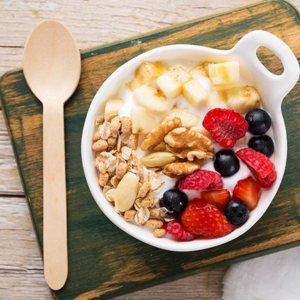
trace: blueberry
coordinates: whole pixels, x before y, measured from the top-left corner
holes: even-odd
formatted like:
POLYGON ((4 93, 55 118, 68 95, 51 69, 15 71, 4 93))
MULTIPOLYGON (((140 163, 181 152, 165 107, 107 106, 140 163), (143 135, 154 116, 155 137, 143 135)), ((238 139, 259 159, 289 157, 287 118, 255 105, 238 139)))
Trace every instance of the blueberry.
POLYGON ((163 195, 163 199, 162 197, 159 202, 160 206, 161 207, 166 209, 166 214, 173 216, 177 216, 181 214, 185 209, 188 203, 188 198, 186 194, 182 191, 178 189, 169 189, 171 190, 167 190, 163 195))
POLYGON ((256 135, 262 135, 266 133, 269 129, 271 126, 271 118, 269 114, 265 111, 261 109, 252 109, 246 114, 245 118, 248 123, 249 126, 248 131, 253 134, 256 135))
POLYGON ((264 136, 253 137, 249 140, 248 145, 248 146, 258 152, 262 153, 268 157, 271 157, 274 152, 274 144, 272 138, 266 135, 262 135, 264 136))
POLYGON ((239 200, 230 200, 232 201, 228 202, 225 208, 225 215, 228 220, 234 225, 240 225, 244 224, 248 219, 249 217, 249 210, 246 204, 243 202, 239 200))
POLYGON ((214 167, 216 171, 220 173, 222 177, 229 177, 233 175, 238 172, 240 168, 240 164, 238 159, 235 154, 232 150, 222 150, 218 152, 217 152, 215 156, 214 163, 214 167))

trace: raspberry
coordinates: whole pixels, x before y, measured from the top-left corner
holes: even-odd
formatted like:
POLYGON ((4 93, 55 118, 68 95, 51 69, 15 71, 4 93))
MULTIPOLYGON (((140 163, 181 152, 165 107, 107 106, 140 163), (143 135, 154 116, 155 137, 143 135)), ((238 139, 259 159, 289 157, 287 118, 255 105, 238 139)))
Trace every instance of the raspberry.
POLYGON ((223 187, 223 182, 220 174, 216 172, 212 171, 203 170, 199 170, 185 177, 179 179, 176 184, 176 187, 180 189, 196 190, 213 189, 222 189, 223 187))
POLYGON ((210 204, 205 201, 197 198, 190 201, 186 209, 182 215, 181 218, 182 225, 185 230, 193 234, 208 237, 221 237, 227 235, 233 231, 235 227, 231 224, 229 222, 223 214, 219 211, 215 205, 210 204))
POLYGON ((203 127, 208 130, 213 140, 217 142, 221 146, 227 149, 233 148, 237 140, 245 136, 248 129, 248 125, 247 121, 243 117, 243 116, 233 110, 216 108, 217 109, 210 110, 206 115, 203 121, 203 127))
POLYGON ((171 222, 165 224, 165 228, 167 232, 173 236, 175 238, 179 240, 186 241, 190 241, 196 238, 195 235, 192 234, 186 231, 185 230, 180 223, 175 221, 171 221, 171 222))
POLYGON ((248 167, 251 171, 255 178, 258 180, 262 187, 267 188, 271 186, 276 179, 277 177, 277 172, 276 172, 274 163, 266 156, 265 155, 250 148, 244 148, 236 152, 236 154, 248 167))

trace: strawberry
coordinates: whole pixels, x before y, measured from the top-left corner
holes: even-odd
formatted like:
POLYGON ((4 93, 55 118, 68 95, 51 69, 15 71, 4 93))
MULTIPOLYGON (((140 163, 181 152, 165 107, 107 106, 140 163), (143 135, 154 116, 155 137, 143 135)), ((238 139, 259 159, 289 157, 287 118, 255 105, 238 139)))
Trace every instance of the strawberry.
POLYGON ((241 180, 238 181, 233 191, 233 198, 241 200, 246 204, 250 211, 251 210, 252 210, 257 206, 259 198, 261 191, 261 186, 259 182, 255 181, 252 177, 248 177, 248 178, 241 180))
POLYGON ((258 181, 262 187, 266 188, 270 187, 277 178, 277 174, 274 163, 265 155, 250 148, 243 148, 236 152, 236 154, 248 167, 254 176, 258 181))
POLYGON ((221 146, 227 149, 233 148, 237 140, 245 136, 248 129, 248 125, 247 121, 243 117, 243 116, 233 110, 227 109, 216 108, 209 111, 206 115, 203 121, 203 126, 210 134, 213 140, 217 142, 221 146))
POLYGON ((218 209, 215 205, 210 204, 205 201, 201 199, 197 199, 190 200, 187 207, 183 213, 181 217, 181 222, 185 230, 193 234, 208 237, 221 237, 227 235, 234 230, 235 227, 231 224, 229 222, 226 218, 218 209))
POLYGON ((201 198, 209 203, 214 205, 218 207, 221 211, 224 211, 226 205, 229 201, 231 197, 229 191, 225 189, 220 189, 222 190, 203 191, 201 194, 201 198))
POLYGON ((166 231, 170 234, 175 238, 179 240, 185 241, 189 241, 195 239, 196 237, 195 235, 186 231, 179 222, 173 221, 172 221, 168 223, 165 223, 165 227, 166 231))
POLYGON ((220 174, 216 172, 212 171, 203 170, 199 170, 185 177, 179 179, 176 184, 176 187, 180 189, 196 190, 209 189, 222 189, 223 187, 223 182, 220 174))

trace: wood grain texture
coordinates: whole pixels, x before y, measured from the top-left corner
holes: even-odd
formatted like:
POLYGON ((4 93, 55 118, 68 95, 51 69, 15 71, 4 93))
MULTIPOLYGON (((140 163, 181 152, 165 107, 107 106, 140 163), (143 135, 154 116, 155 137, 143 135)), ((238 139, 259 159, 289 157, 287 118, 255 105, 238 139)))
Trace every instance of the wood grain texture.
MULTIPOLYGON (((81 48, 100 44, 138 33, 163 27, 169 24, 183 21, 210 13, 216 10, 225 9, 248 2, 243 0, 227 1, 225 5, 220 0, 204 1, 171 1, 157 4, 158 1, 138 1, 134 0, 126 1, 126 9, 120 8, 117 1, 71 1, 53 1, 46 3, 39 1, 24 2, 20 1, 0 1, 0 74, 4 72, 7 68, 19 66, 21 62, 24 41, 35 24, 46 18, 56 18, 60 20, 64 17, 64 22, 76 37, 81 48), (127 8, 131 13, 130 21, 124 12, 127 8), (85 34, 88 26, 91 34, 85 34), (104 22, 106 27, 101 27, 104 22)), ((0 299, 51 299, 43 278, 43 272, 37 272, 32 276, 36 261, 40 261, 39 254, 33 261, 31 256, 37 249, 26 204, 24 208, 24 215, 28 216, 22 219, 22 224, 18 221, 21 201, 15 205, 8 205, 0 219, 0 234, 1 240, 10 241, 10 251, 3 251, 0 263, 0 299), (32 242, 28 242, 21 228, 28 228, 32 242), (6 230, 2 224, 11 224, 11 230, 6 230), (15 258, 19 256, 23 259, 9 259, 11 255, 15 258), (10 273, 14 275, 6 276, 10 273)), ((124 296, 119 299, 152 299, 154 294, 156 299, 167 299, 170 294, 170 299, 180 299, 184 298, 193 299, 221 299, 221 279, 223 270, 197 275, 168 284, 134 293, 130 296, 124 296), (197 293, 187 292, 194 289, 197 293), (211 284, 206 284, 211 277, 211 284), (214 277, 218 284, 213 283, 214 277)), ((22 190, 12 155, 3 121, 0 116, 0 157, 1 161, 0 170, 0 194, 22 194, 22 190), (3 172, 3 166, 9 166, 9 171, 3 172)), ((291 147, 291 141, 300 136, 294 133, 289 142, 291 147)), ((299 7, 300 0, 290 1, 299 7)), ((0 205, 2 213, 3 201, 0 201, 0 205)), ((293 111, 292 107, 285 112, 293 111)), ((293 164, 289 163, 289 171, 293 164)), ((24 205, 24 198, 15 198, 22 199, 24 205)), ((1 243, 0 248, 4 247, 1 243)))

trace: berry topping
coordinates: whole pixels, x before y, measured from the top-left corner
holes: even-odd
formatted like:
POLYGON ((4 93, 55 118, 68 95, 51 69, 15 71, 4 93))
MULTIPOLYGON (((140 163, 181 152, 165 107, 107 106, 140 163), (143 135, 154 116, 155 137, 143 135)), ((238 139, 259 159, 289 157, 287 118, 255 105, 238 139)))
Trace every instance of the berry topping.
POLYGON ((220 173, 222 177, 229 177, 233 175, 239 171, 240 167, 240 163, 234 152, 231 150, 222 150, 218 152, 217 152, 215 156, 214 165, 215 170, 220 173))
POLYGON ((225 210, 225 215, 230 222, 234 225, 241 225, 245 223, 248 220, 249 216, 249 210, 246 204, 243 202, 239 200, 232 200, 226 205, 225 210))
POLYGON ((180 189, 196 190, 213 189, 222 189, 223 187, 223 182, 221 176, 217 172, 204 170, 199 170, 185 177, 181 178, 177 181, 176 186, 180 189))
POLYGON ((245 118, 249 125, 249 132, 255 135, 262 135, 266 133, 269 129, 271 126, 271 118, 269 114, 265 111, 261 109, 252 109, 246 114, 245 118))
POLYGON ((171 222, 165 224, 165 228, 167 232, 168 233, 172 235, 175 238, 179 240, 186 241, 190 241, 196 238, 194 234, 188 232, 183 228, 181 224, 175 221, 171 221, 171 222))
POLYGON ((171 190, 167 190, 163 195, 163 199, 162 197, 159 202, 160 206, 160 207, 165 208, 166 212, 166 214, 173 216, 177 216, 181 214, 184 210, 186 207, 188 202, 188 198, 186 194, 182 191, 178 189, 169 189, 171 190))
POLYGON ((267 157, 263 154, 258 152, 250 148, 244 148, 236 152, 236 154, 248 167, 251 171, 255 178, 258 180, 262 187, 267 188, 271 186, 276 179, 277 177, 277 173, 275 169, 275 167, 272 161, 267 157))
POLYGON ((261 136, 255 137, 253 137, 249 140, 248 145, 248 146, 258 152, 262 153, 268 157, 271 157, 274 152, 274 145, 273 141, 269 136, 265 135, 261 136))
POLYGON ((221 146, 227 149, 233 148, 237 140, 245 136, 248 129, 248 124, 243 117, 243 116, 233 110, 217 108, 209 111, 206 115, 203 121, 203 127, 208 130, 213 140, 217 142, 221 146))
POLYGON ((215 205, 210 204, 205 201, 201 199, 192 199, 188 204, 186 209, 182 215, 181 220, 183 226, 185 230, 193 234, 208 237, 219 237, 227 235, 234 230, 234 227, 230 224, 226 218, 218 209, 215 205))
POLYGON ((252 177, 248 177, 248 178, 241 180, 238 181, 233 191, 233 198, 241 200, 246 204, 249 209, 249 210, 253 210, 257 205, 261 191, 261 186, 259 182, 255 181, 252 177))
POLYGON ((205 191, 201 192, 201 199, 205 200, 207 202, 216 206, 223 212, 226 205, 229 201, 231 197, 229 191, 225 189, 220 189, 222 190, 217 190, 205 191))

